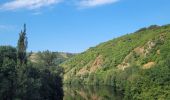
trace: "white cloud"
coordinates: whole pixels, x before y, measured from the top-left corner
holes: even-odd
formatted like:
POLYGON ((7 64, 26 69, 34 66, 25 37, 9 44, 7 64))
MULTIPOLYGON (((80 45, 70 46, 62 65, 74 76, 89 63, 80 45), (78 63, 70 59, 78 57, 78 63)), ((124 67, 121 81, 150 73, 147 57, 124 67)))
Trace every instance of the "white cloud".
POLYGON ((43 13, 39 11, 36 12, 33 12, 32 15, 41 15, 43 13))
POLYGON ((3 31, 9 31, 14 30, 18 27, 17 26, 13 25, 6 25, 0 24, 0 32, 3 31))
MULTIPOLYGON (((120 0, 12 0, 7 2, 6 2, 2 4, 0 4, 0 10, 11 10, 22 9, 26 9, 33 10, 48 6, 50 6, 54 4, 57 4, 63 1, 64 2, 67 4, 70 3, 68 4, 74 5, 75 2, 77 6, 78 4, 78 7, 82 8, 86 8, 98 6, 109 4, 115 3, 120 0)), ((36 15, 40 13, 35 13, 36 15)))
POLYGON ((5 29, 8 28, 4 25, 0 25, 0 29, 5 29))
POLYGON ((40 8, 46 6, 48 6, 54 4, 60 3, 62 0, 12 0, 14 1, 7 2, 1 5, 0 8, 3 9, 8 10, 12 10, 24 8, 29 9, 35 9, 40 8))
POLYGON ((92 7, 104 5, 109 4, 115 3, 116 2, 120 0, 80 0, 79 5, 81 7, 92 7))

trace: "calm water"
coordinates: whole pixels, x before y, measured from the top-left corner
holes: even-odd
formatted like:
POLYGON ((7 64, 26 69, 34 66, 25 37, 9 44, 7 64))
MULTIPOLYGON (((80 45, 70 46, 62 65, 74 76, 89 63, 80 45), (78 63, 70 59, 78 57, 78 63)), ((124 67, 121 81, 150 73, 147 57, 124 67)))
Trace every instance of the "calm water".
POLYGON ((76 86, 64 85, 64 100, 122 100, 122 96, 118 93, 115 92, 113 87, 107 86, 76 86))

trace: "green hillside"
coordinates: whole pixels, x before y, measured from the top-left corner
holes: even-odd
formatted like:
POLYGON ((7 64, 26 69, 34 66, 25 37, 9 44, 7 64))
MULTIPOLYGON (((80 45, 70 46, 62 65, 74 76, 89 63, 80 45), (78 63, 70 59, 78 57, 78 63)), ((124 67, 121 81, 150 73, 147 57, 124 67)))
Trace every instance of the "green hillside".
POLYGON ((161 100, 170 99, 170 68, 170 25, 166 25, 162 26, 153 25, 147 28, 143 28, 131 34, 128 34, 123 36, 98 45, 98 46, 91 48, 85 52, 79 54, 62 64, 62 66, 64 69, 64 83, 75 84, 103 85, 110 85, 114 86, 116 90, 122 90, 125 94, 125 99, 132 99, 137 100, 135 99, 148 100, 157 100, 157 99, 161 100))
POLYGON ((36 64, 39 64, 49 66, 57 66, 63 62, 69 59, 75 55, 77 55, 72 53, 57 52, 53 52, 46 50, 48 51, 39 52, 35 53, 31 52, 28 54, 29 58, 30 61, 36 64))

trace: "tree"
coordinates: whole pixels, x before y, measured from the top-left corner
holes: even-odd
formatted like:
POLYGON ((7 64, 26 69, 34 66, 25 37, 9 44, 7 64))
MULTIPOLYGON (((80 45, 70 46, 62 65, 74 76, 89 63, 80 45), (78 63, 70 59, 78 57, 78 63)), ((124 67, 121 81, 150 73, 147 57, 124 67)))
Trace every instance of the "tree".
POLYGON ((22 65, 27 63, 26 51, 27 47, 28 42, 27 44, 26 30, 26 24, 24 24, 24 30, 22 31, 21 29, 21 32, 19 36, 18 44, 17 49, 17 54, 18 62, 21 66, 22 65))
POLYGON ((41 75, 41 79, 40 77, 41 81, 41 86, 40 91, 41 99, 46 100, 62 100, 63 98, 62 82, 62 78, 57 74, 52 72, 48 69, 44 69, 43 71, 42 69, 41 75))
POLYGON ((25 99, 26 95, 26 91, 27 83, 26 85, 27 81, 27 77, 25 73, 26 71, 27 61, 27 57, 26 52, 28 41, 27 43, 26 30, 26 24, 24 24, 24 28, 19 35, 19 38, 17 48, 17 70, 16 68, 17 76, 17 90, 16 92, 17 98, 25 99))
POLYGON ((62 70, 63 69, 58 66, 53 65, 53 61, 55 57, 54 53, 47 51, 44 56, 44 61, 46 65, 41 65, 34 64, 28 61, 28 64, 27 62, 27 58, 28 58, 26 50, 27 48, 26 26, 24 23, 24 30, 20 32, 17 49, 10 46, 0 46, 0 100, 61 100, 63 99, 62 80, 61 74, 62 70), (51 65, 51 67, 47 67, 47 65, 51 65))
POLYGON ((47 51, 42 52, 40 55, 41 59, 43 60, 43 64, 47 66, 50 66, 55 65, 54 62, 54 58, 55 60, 56 56, 54 52, 51 52, 47 50, 47 51))
POLYGON ((15 85, 16 81, 15 83, 16 77, 16 73, 15 69, 16 63, 15 64, 16 60, 16 49, 10 46, 0 46, 0 80, 1 78, 0 85, 0 96, 1 100, 12 100, 12 97, 13 99, 15 95, 16 83, 15 85))

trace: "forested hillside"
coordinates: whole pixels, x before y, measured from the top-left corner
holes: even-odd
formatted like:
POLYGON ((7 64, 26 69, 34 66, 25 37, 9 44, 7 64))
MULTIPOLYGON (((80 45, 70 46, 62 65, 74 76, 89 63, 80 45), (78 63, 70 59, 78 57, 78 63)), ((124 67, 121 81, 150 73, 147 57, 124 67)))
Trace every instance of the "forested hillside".
POLYGON ((45 51, 41 52, 40 51, 36 53, 32 52, 28 53, 28 57, 31 62, 35 64, 39 64, 49 66, 58 66, 65 61, 69 59, 75 55, 77 55, 72 53, 57 52, 52 52, 48 50, 45 51))
POLYGON ((103 85, 111 85, 115 87, 115 90, 123 91, 125 95, 124 99, 131 100, 169 100, 170 98, 170 57, 170 25, 166 25, 162 26, 153 25, 147 28, 143 28, 133 33, 129 34, 123 36, 109 41, 104 43, 102 43, 95 47, 92 47, 88 50, 80 54, 79 54, 62 64, 62 66, 64 69, 64 83, 75 84, 103 85))

